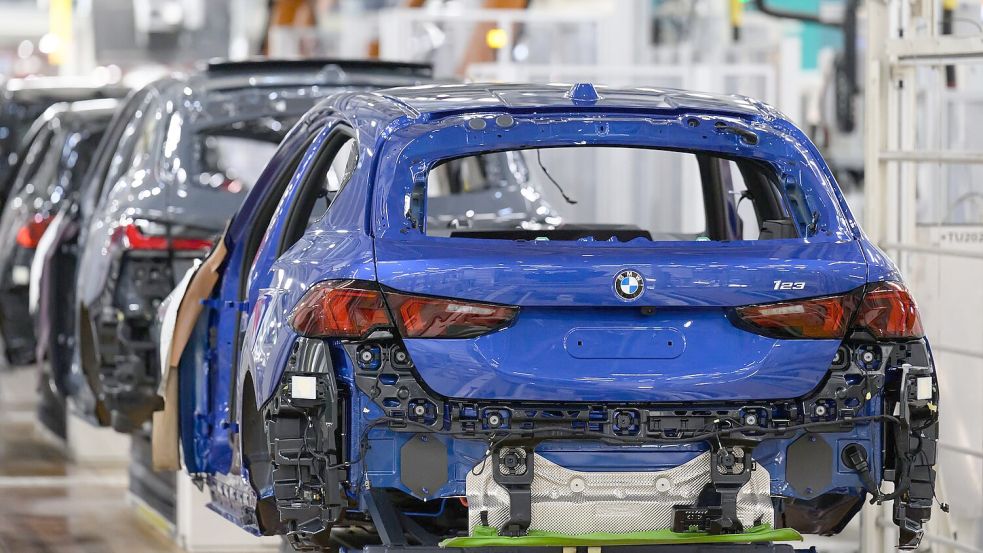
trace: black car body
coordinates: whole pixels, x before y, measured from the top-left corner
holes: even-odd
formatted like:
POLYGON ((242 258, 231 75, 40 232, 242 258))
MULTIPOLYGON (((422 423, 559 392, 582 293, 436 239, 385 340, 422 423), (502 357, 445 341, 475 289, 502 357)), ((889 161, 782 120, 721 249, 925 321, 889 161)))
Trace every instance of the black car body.
POLYGON ((10 182, 10 192, 0 216, 0 326, 3 330, 6 358, 14 365, 29 363, 34 359, 35 340, 28 308, 28 288, 33 258, 42 236, 56 214, 59 205, 65 198, 78 190, 96 147, 118 103, 114 98, 57 104, 49 107, 29 131, 31 139, 10 182))
POLYGON ((86 80, 72 79, 57 77, 39 77, 26 79, 11 79, 5 82, 0 90, 0 203, 4 200, 9 192, 10 179, 16 170, 24 144, 31 137, 29 130, 36 119, 50 106, 56 103, 106 98, 122 98, 128 92, 125 87, 91 82, 86 80))
POLYGON ((112 130, 89 189, 72 215, 79 232, 65 234, 59 251, 78 243, 78 254, 57 256, 43 271, 59 275, 51 287, 54 306, 75 306, 76 328, 53 331, 50 338, 53 372, 74 375, 75 384, 69 387, 81 412, 124 433, 139 428, 160 403, 157 391, 160 373, 157 346, 150 336, 158 305, 193 262, 207 252, 290 127, 319 100, 339 90, 413 84, 430 79, 429 65, 331 60, 282 61, 262 60, 211 64, 190 76, 167 78, 148 85, 127 100, 125 125, 112 130), (69 285, 74 263, 78 264, 75 286, 69 285), (67 330, 74 334, 72 340, 61 334, 67 330))

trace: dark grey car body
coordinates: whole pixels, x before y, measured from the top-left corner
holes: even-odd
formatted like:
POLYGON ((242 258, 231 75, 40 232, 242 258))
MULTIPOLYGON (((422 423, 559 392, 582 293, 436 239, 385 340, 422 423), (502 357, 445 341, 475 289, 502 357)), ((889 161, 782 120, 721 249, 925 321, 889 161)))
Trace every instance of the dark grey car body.
POLYGON ((159 404, 157 389, 160 371, 156 344, 150 337, 159 304, 195 259, 203 257, 208 248, 179 247, 179 242, 192 246, 216 239, 252 184, 249 180, 257 176, 292 123, 321 99, 345 88, 374 88, 416 83, 429 78, 430 67, 412 64, 328 60, 324 61, 263 61, 213 64, 195 74, 156 81, 128 99, 134 113, 119 137, 100 182, 82 200, 76 295, 69 304, 77 308, 74 373, 88 385, 77 389, 77 405, 100 422, 127 433, 139 427, 159 404), (135 248, 131 233, 135 227, 167 243, 164 247, 135 248), (241 155, 252 142, 268 144, 268 149, 241 155))
POLYGON ((0 326, 3 332, 6 358, 13 364, 24 364, 34 360, 35 338, 28 309, 28 289, 30 270, 39 240, 63 201, 78 190, 101 136, 118 104, 113 98, 56 104, 48 108, 33 125, 28 134, 30 140, 24 149, 24 154, 9 182, 10 190, 0 216, 0 326))
POLYGON ((68 79, 60 77, 41 77, 28 79, 9 79, 0 88, 0 205, 5 200, 9 191, 10 181, 23 154, 22 150, 33 134, 30 131, 35 120, 50 106, 57 103, 106 98, 122 98, 128 90, 123 86, 101 84, 78 79, 68 79))

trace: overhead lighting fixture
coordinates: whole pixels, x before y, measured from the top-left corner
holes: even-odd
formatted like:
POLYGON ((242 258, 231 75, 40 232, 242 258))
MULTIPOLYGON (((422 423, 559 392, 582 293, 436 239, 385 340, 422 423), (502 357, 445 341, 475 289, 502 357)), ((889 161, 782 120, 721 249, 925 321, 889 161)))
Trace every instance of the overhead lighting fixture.
POLYGON ((486 34, 486 43, 489 48, 494 49, 500 49, 506 46, 508 42, 508 34, 503 28, 491 28, 486 34))

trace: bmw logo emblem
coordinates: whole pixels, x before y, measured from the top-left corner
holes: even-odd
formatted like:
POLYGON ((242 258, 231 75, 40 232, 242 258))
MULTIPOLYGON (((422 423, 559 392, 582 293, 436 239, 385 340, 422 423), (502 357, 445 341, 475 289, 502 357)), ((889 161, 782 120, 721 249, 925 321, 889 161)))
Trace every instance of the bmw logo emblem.
POLYGON ((644 279, 641 274, 636 271, 630 270, 623 270, 616 275, 614 282, 614 288, 617 295, 622 299, 626 301, 634 300, 641 296, 644 291, 645 286, 644 279))

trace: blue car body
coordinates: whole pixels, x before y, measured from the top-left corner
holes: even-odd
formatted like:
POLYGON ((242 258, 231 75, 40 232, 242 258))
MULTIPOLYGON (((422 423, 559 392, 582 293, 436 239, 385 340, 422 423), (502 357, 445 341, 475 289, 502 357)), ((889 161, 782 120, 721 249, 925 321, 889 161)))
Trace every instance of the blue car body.
MULTIPOLYGON (((814 298, 857 297, 883 283, 901 283, 901 276, 889 259, 864 236, 814 144, 777 111, 754 100, 674 91, 526 85, 437 85, 335 95, 314 108, 288 135, 228 228, 219 278, 181 363, 182 438, 187 471, 210 480, 215 508, 252 531, 289 534, 298 546, 319 543, 316 536, 361 516, 379 528, 379 490, 395 491, 400 509, 435 534, 454 536, 446 521, 458 498, 468 496, 468 476, 497 445, 488 421, 516 436, 557 416, 572 429, 533 440, 527 452, 575 472, 662 472, 751 440, 756 470, 767 471, 778 523, 817 533, 838 532, 881 481, 896 478, 908 435, 897 438, 891 417, 912 377, 928 378, 933 413, 938 400, 932 360, 923 336, 857 341, 857 334, 808 340, 748 329, 734 318, 745 306, 791 305, 814 298), (442 161, 484 153, 582 145, 661 149, 749 160, 774 172, 795 237, 768 240, 512 240, 429 235, 426 231, 426 173, 442 161), (517 313, 502 328, 468 337, 415 337, 384 329, 411 361, 388 378, 364 376, 392 360, 361 340, 304 336, 296 328, 296 312, 320 282, 349 282, 417 298, 450 298, 487 306, 508 306, 517 313), (330 510, 319 497, 284 496, 275 472, 287 464, 287 437, 276 435, 278 410, 291 404, 292 376, 331 372, 319 385, 318 401, 337 406, 327 422, 332 438, 305 429, 296 455, 306 459, 307 447, 333 460, 317 469, 329 474, 342 507, 330 510), (357 153, 347 181, 321 218, 299 233, 289 222, 313 167, 340 134, 353 139, 357 153), (436 464, 446 463, 446 475, 422 483, 409 474, 426 464, 408 453, 428 438, 439 445, 436 464), (716 416, 744 421, 740 440, 713 421, 713 438, 698 439, 682 419, 716 416), (247 446, 253 432, 273 456, 272 477, 256 477, 247 446), (622 273, 644 278, 644 293, 637 302, 617 291, 622 273), (229 477, 257 496, 253 499, 228 500, 229 477), (863 371, 851 359, 869 352, 877 358, 863 371), (802 477, 804 463, 818 479, 802 477), (863 463, 849 458, 862 448, 863 463)), ((920 488, 895 505, 904 545, 915 544, 932 499, 920 488)), ((934 448, 904 470, 932 472, 934 448)), ((934 418, 921 438, 934 438, 934 418)), ((529 524, 520 522, 512 531, 521 535, 529 524)))

